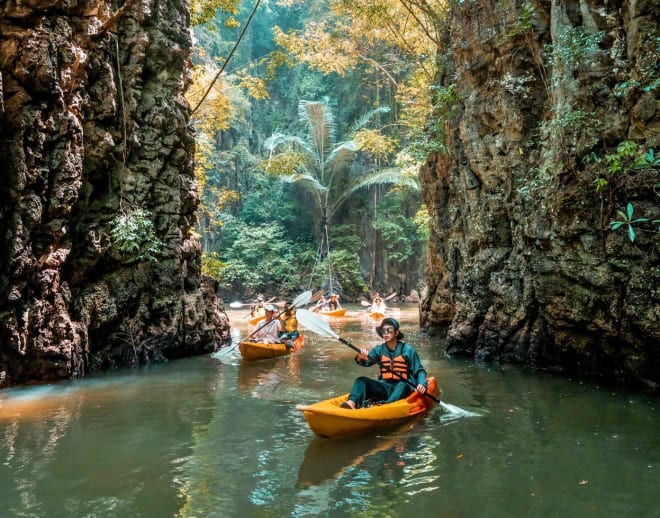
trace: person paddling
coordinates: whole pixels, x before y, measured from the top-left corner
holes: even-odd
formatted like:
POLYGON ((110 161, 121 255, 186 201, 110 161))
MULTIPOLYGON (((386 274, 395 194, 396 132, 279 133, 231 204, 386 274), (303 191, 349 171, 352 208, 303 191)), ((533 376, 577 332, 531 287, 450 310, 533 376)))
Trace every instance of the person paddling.
POLYGON ((382 320, 380 326, 376 328, 377 334, 386 341, 369 350, 362 348, 355 358, 357 364, 366 367, 376 364, 380 364, 380 372, 377 380, 362 376, 358 377, 354 382, 347 401, 341 403, 340 407, 350 409, 361 408, 371 403, 390 403, 406 397, 413 391, 411 384, 416 387, 417 392, 424 394, 427 389, 427 374, 415 349, 403 340, 404 336, 396 319, 388 317, 382 320))
POLYGON ((368 310, 369 313, 378 313, 383 314, 387 311, 387 306, 385 302, 377 292, 374 298, 371 306, 368 310))
POLYGON ((280 319, 276 318, 274 305, 269 304, 264 305, 265 313, 265 318, 259 329, 253 334, 252 341, 263 343, 280 343, 280 333, 285 330, 280 319))

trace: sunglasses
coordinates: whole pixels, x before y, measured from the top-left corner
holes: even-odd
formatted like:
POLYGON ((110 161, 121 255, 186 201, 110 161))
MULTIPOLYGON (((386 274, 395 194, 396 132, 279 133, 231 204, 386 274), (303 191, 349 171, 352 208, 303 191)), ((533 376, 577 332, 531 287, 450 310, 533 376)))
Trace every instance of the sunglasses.
POLYGON ((393 327, 384 327, 380 329, 383 334, 388 333, 393 333, 396 329, 393 327))

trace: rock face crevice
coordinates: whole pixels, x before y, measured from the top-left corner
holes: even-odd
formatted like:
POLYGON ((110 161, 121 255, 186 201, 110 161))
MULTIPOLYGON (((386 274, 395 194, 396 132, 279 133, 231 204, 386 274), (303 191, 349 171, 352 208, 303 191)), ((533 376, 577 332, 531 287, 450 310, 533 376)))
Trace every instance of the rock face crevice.
POLYGON ((657 223, 639 222, 634 242, 630 240, 626 226, 613 231, 609 223, 631 202, 636 217, 660 220, 660 163, 636 169, 623 154, 621 143, 632 142, 639 153, 660 148, 660 48, 658 44, 660 5, 656 2, 596 2, 572 1, 498 2, 480 1, 454 3, 449 19, 449 51, 439 59, 450 59, 455 73, 442 79, 440 87, 454 87, 460 100, 447 127, 446 152, 431 155, 421 174, 425 201, 433 218, 427 277, 430 292, 422 302, 422 325, 428 332, 446 334, 448 353, 488 361, 503 361, 657 389, 660 378, 660 236, 657 223), (621 171, 613 171, 617 158, 623 163, 621 171))
POLYGON ((38 0, 29 4, 8 0, 0 10, 0 122, 0 150, 2 161, 0 229, 4 246, 0 254, 0 385, 80 377, 98 368, 158 361, 210 350, 228 339, 228 323, 211 282, 202 282, 200 244, 192 233, 198 201, 193 171, 194 139, 188 124, 190 110, 183 96, 187 82, 188 58, 191 49, 186 6, 180 2, 127 0, 122 6, 118 2, 38 0), (136 258, 140 254, 121 249, 111 235, 120 215, 147 214, 139 222, 151 225, 149 236, 162 245, 155 262, 136 258))

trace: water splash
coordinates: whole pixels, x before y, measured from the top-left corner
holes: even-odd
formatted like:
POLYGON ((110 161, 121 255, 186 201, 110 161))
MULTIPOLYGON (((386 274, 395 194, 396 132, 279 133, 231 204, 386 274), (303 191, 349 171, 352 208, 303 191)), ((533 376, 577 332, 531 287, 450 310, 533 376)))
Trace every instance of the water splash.
POLYGON ((464 417, 480 417, 483 415, 478 413, 465 410, 457 406, 441 401, 440 400, 439 404, 443 409, 447 411, 449 415, 446 420, 453 420, 457 418, 464 417))

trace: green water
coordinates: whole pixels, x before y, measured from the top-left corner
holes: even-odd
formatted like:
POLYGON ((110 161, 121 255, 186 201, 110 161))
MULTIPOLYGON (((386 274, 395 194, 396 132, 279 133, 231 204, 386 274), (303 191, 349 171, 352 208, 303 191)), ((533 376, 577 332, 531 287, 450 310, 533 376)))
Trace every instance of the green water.
MULTIPOLYGON (((314 402, 348 390, 356 375, 377 374, 375 367, 368 370, 354 364, 354 352, 339 341, 306 334, 308 343, 299 354, 245 365, 237 354, 222 362, 206 356, 180 360, 138 371, 120 371, 72 383, 0 391, 0 517, 181 517, 380 516, 503 517, 660 516, 659 478, 660 454, 660 417, 657 398, 530 372, 509 366, 477 366, 469 362, 446 359, 437 340, 421 336, 417 332, 418 309, 411 307, 395 311, 409 342, 416 346, 428 371, 439 379, 444 405, 407 427, 345 440, 316 440, 295 404, 314 402)), ((359 306, 349 306, 347 317, 328 321, 338 334, 360 347, 376 344, 375 325, 359 306)), ((230 313, 235 339, 248 333, 240 310, 230 313)))

